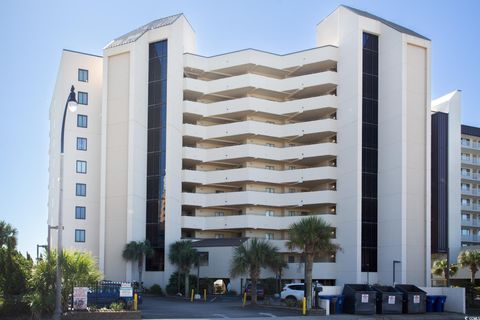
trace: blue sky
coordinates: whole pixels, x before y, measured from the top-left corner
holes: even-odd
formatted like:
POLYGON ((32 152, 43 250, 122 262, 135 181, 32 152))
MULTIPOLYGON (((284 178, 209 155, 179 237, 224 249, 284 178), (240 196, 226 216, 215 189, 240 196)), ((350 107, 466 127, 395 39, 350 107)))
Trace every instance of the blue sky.
POLYGON ((480 106, 474 96, 480 91, 480 1, 472 0, 445 1, 441 0, 399 0, 395 1, 377 0, 340 1, 328 0, 261 0, 214 1, 204 0, 178 1, 118 0, 49 1, 1 0, 0 5, 0 69, 3 75, 0 79, 0 105, 3 122, 0 128, 1 139, 0 148, 0 218, 14 225, 19 230, 19 250, 35 254, 36 244, 45 244, 47 212, 49 127, 48 113, 62 48, 102 55, 103 47, 111 40, 152 20, 182 12, 186 15, 196 32, 198 53, 204 55, 212 55, 251 47, 277 53, 286 53, 315 47, 315 25, 342 3, 382 17, 414 30, 432 40, 432 99, 456 89, 462 89, 462 119, 465 124, 480 126, 480 106))

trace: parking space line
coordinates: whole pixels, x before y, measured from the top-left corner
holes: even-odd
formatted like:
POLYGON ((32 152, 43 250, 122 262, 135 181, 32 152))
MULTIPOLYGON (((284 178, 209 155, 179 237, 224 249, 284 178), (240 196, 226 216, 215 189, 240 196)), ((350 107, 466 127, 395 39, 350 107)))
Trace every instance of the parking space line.
POLYGON ((218 316, 218 317, 227 319, 230 317, 225 316, 227 315, 221 314, 213 314, 213 316, 218 316))
POLYGON ((264 312, 258 314, 260 315, 274 318, 278 316, 276 316, 270 313, 262 313, 264 312))

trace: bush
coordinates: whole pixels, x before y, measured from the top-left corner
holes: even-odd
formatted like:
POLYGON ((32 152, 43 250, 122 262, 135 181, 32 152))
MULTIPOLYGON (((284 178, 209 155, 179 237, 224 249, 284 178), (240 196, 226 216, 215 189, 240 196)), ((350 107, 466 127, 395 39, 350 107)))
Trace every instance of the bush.
POLYGON ((153 295, 163 296, 164 295, 162 289, 159 284, 155 284, 150 287, 149 292, 150 293, 153 295))
POLYGON ((110 309, 114 311, 120 311, 124 310, 125 306, 123 302, 113 302, 112 304, 111 302, 109 309, 110 309))
MULTIPOLYGON (((169 281, 166 287, 166 293, 169 295, 176 295, 178 292, 178 272, 175 272, 170 275, 169 281)), ((196 287, 196 283, 197 277, 193 275, 189 275, 189 287, 195 289, 196 287)), ((185 276, 181 275, 180 280, 180 289, 179 293, 184 294, 185 290, 185 282, 184 277, 185 276)), ((202 290, 202 288, 199 289, 202 290)))

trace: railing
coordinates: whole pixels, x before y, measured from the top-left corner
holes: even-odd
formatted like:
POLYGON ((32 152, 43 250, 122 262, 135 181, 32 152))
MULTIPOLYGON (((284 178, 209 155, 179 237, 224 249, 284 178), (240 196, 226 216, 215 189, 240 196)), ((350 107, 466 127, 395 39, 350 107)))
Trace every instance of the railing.
POLYGON ((478 150, 480 151, 480 143, 472 142, 468 142, 462 141, 461 146, 464 148, 466 148, 478 150))
POLYGON ((461 162, 465 164, 480 165, 480 159, 478 158, 461 158, 461 162))
POLYGON ((462 179, 479 180, 480 182, 480 174, 476 173, 472 173, 468 174, 462 174, 461 177, 462 179))
POLYGON ((480 190, 478 189, 461 189, 461 193, 466 195, 479 196, 480 196, 480 190))
POLYGON ((468 205, 461 204, 461 210, 474 211, 480 211, 480 205, 476 204, 472 204, 468 205))
POLYGON ((480 237, 477 235, 462 235, 461 237, 461 241, 471 241, 473 242, 480 241, 480 237))
POLYGON ((461 220, 461 225, 464 226, 480 226, 480 220, 474 219, 469 219, 467 220, 461 220))

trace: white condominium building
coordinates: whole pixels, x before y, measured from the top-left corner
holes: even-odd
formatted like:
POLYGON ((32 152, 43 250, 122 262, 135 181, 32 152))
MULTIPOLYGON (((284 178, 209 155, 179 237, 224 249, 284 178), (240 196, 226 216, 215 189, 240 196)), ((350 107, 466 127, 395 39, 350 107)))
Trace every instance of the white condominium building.
MULTIPOLYGON (((397 282, 426 285, 430 276, 430 133, 430 40, 410 30, 365 12, 342 5, 317 25, 315 48, 284 55, 249 49, 207 57, 196 54, 195 33, 186 18, 181 14, 154 21, 112 41, 104 49, 103 58, 64 51, 51 110, 50 224, 56 225, 58 194, 54 178, 58 176, 58 120, 72 83, 78 92, 88 93, 89 103, 78 111, 88 115, 88 128, 79 128, 73 115, 68 115, 65 165, 70 171, 65 173, 65 242, 67 247, 90 250, 97 256, 106 279, 131 280, 136 278, 136 265, 122 260, 122 249, 128 241, 149 239, 155 250, 155 256, 146 260, 144 279, 147 285, 158 283, 164 287, 175 267, 168 262, 168 245, 180 239, 212 239, 211 243, 241 243, 235 240, 256 237, 270 240, 283 252, 290 267, 282 277, 289 279, 302 279, 301 257, 286 248, 289 225, 308 216, 319 215, 332 225, 336 241, 344 249, 333 256, 316 258, 313 278, 336 284, 365 282, 391 284, 395 264, 397 282), (80 69, 88 70, 89 82, 81 82, 76 76, 80 69), (76 171, 78 161, 87 161, 87 174, 76 171), (88 139, 88 148, 78 150, 79 138, 88 139), (76 217, 76 207, 85 207, 84 219, 76 217)), ((210 277, 229 278, 228 250, 210 250, 206 270, 210 277)), ((236 289, 240 280, 231 278, 236 289)))

